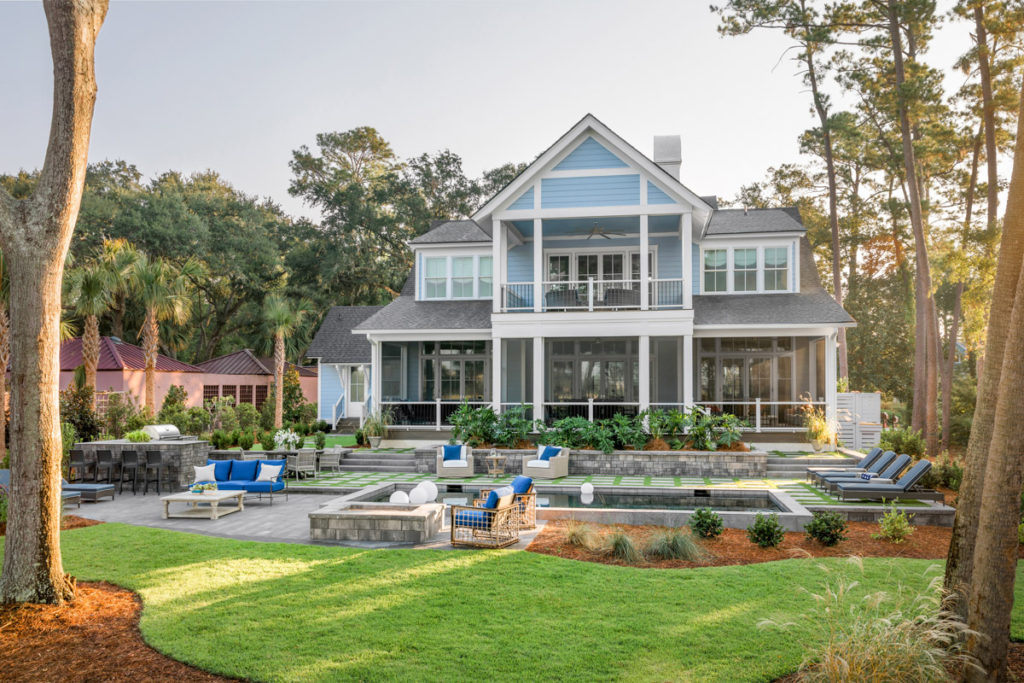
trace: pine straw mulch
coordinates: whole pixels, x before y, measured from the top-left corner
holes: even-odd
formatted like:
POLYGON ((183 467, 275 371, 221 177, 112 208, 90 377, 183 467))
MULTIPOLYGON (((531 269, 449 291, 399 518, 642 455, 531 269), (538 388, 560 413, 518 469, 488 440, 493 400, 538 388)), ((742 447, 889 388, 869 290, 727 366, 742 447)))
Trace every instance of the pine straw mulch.
POLYGON ((0 606, 0 641, 4 646, 2 680, 14 682, 56 681, 69 682, 104 681, 198 681, 205 682, 234 680, 213 675, 160 654, 144 643, 138 628, 141 603, 133 592, 109 583, 78 583, 76 601, 62 606, 38 605, 16 605, 0 606))
MULTIPOLYGON (((878 524, 863 522, 849 522, 846 540, 833 547, 824 547, 801 532, 787 532, 781 547, 763 549, 750 542, 744 530, 726 528, 718 539, 697 541, 709 554, 704 564, 678 560, 646 560, 634 566, 646 568, 692 568, 702 566, 740 565, 805 557, 897 557, 941 560, 946 557, 952 528, 931 526, 916 526, 910 538, 899 544, 871 537, 878 532, 878 524)), ((548 522, 526 549, 530 551, 571 559, 617 565, 627 565, 601 549, 592 550, 569 545, 565 540, 566 519, 548 522)), ((664 528, 653 526, 620 526, 587 524, 603 538, 618 528, 626 530, 639 549, 643 549, 651 535, 664 528)))
MULTIPOLYGON (((62 519, 61 530, 68 530, 91 526, 104 523, 100 521, 84 518, 73 515, 64 515, 62 519)), ((0 536, 4 536, 6 532, 6 522, 0 522, 0 536)))

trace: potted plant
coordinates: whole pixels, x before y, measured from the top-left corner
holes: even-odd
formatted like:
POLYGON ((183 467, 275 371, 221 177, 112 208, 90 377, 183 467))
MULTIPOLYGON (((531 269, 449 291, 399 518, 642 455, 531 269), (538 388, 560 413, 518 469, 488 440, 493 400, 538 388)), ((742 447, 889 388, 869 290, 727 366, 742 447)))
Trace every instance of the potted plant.
POLYGON ((210 482, 211 483, 195 484, 191 489, 191 493, 205 494, 209 493, 210 494, 217 492, 217 484, 210 482))
POLYGON ((274 435, 274 450, 278 451, 287 450, 296 450, 304 440, 296 432, 290 429, 280 429, 274 435))
POLYGON ((375 411, 366 418, 362 427, 362 430, 365 436, 369 441, 371 448, 378 448, 383 438, 387 437, 387 430, 391 423, 391 417, 389 412, 385 411, 375 411))
POLYGON ((804 407, 805 417, 806 438, 810 441, 815 452, 821 452, 826 444, 830 445, 836 442, 838 428, 834 420, 829 419, 822 409, 808 405, 804 407))

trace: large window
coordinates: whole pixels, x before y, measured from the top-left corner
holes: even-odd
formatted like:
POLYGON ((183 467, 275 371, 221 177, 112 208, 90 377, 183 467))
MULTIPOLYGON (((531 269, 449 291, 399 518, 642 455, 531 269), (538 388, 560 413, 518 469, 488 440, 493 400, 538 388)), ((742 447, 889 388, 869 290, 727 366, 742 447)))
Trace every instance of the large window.
POLYGON ((727 291, 727 250, 723 249, 709 249, 704 251, 704 292, 722 292, 727 291))
MULTIPOLYGON (((633 249, 605 250, 590 249, 583 251, 576 251, 571 253, 557 252, 547 252, 546 257, 546 282, 574 281, 586 283, 589 279, 608 281, 639 280, 639 250, 633 249)), ((648 253, 649 261, 649 276, 655 278, 656 260, 656 246, 651 246, 648 253)))
POLYGON ((432 256, 423 258, 424 274, 421 295, 422 299, 460 299, 491 298, 493 291, 493 264, 491 255, 461 255, 459 256, 432 256))
POLYGON ((704 338, 699 341, 699 401, 710 402, 751 401, 758 398, 764 401, 795 401, 798 397, 794 396, 794 378, 793 339, 789 337, 752 337, 748 338, 704 338))
POLYGON ((492 256, 479 257, 479 298, 491 298, 493 289, 493 271, 492 256))
POLYGON ((425 289, 425 293, 424 298, 430 299, 447 298, 447 286, 448 282, 447 271, 447 259, 443 257, 433 257, 424 259, 425 265, 425 277, 424 281, 425 289))
POLYGON ((382 343, 381 348, 381 388, 383 400, 401 400, 405 399, 404 384, 404 349, 402 345, 393 343, 382 343))
POLYGON ((474 294, 474 261, 473 257, 457 257, 452 259, 453 269, 453 276, 452 283, 453 287, 452 298, 472 298, 474 294))
POLYGON ((439 398, 446 401, 482 401, 487 399, 488 391, 488 343, 483 340, 454 342, 425 342, 421 344, 420 365, 420 400, 429 401, 439 398))
POLYGON ((350 393, 350 401, 354 403, 360 403, 365 401, 365 374, 361 368, 353 368, 351 372, 350 393))
POLYGON ((758 268, 757 249, 734 249, 734 291, 740 292, 757 290, 757 274, 758 268))
POLYGON ((782 247, 764 248, 765 269, 764 274, 764 287, 766 291, 789 290, 788 248, 782 247))
POLYGON ((549 381, 548 390, 549 400, 571 402, 593 399, 600 401, 631 402, 636 400, 639 373, 636 340, 630 339, 611 338, 609 339, 553 340, 549 342, 546 355, 549 381))

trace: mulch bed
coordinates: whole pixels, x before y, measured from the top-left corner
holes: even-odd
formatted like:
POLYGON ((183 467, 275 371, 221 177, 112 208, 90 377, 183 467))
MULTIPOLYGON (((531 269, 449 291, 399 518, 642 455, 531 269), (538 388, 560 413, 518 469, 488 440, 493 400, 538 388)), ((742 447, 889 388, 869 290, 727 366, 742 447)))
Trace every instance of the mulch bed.
POLYGON ((141 602, 133 592, 105 583, 78 583, 76 601, 63 606, 35 605, 0 606, 0 638, 4 652, 1 679, 13 682, 57 681, 68 682, 105 681, 220 681, 235 680, 216 676, 166 657, 145 644, 138 629, 141 602))
MULTIPOLYGON (((73 515, 65 515, 62 519, 61 530, 67 530, 74 529, 96 525, 102 523, 101 521, 84 518, 73 515)), ((6 532, 6 522, 0 522, 0 536, 4 536, 6 532)))
MULTIPOLYGON (((649 560, 633 566, 652 568, 691 568, 701 566, 741 565, 803 557, 844 557, 852 555, 863 557, 892 557, 934 559, 945 559, 951 535, 951 528, 931 526, 915 526, 913 534, 903 543, 895 544, 883 539, 874 539, 871 535, 878 532, 878 524, 863 522, 849 522, 847 539, 836 546, 829 548, 807 538, 803 532, 787 532, 781 547, 763 549, 750 542, 744 530, 726 528, 718 539, 699 541, 709 553, 707 561, 702 564, 677 560, 649 560)), ((569 545, 564 540, 567 520, 549 521, 526 550, 571 559, 618 565, 626 564, 600 549, 592 550, 569 545)), ((616 526, 589 524, 602 538, 618 527, 626 529, 641 549, 650 536, 662 528, 653 526, 616 526)))

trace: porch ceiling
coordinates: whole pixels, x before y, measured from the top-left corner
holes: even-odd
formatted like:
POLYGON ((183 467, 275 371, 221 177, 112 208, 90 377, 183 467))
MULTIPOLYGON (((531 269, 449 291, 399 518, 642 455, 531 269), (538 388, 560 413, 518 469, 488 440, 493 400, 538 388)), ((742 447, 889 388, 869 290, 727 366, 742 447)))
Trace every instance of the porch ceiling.
MULTIPOLYGON (((601 229, 612 232, 620 232, 639 237, 640 216, 618 216, 614 217, 582 217, 563 219, 545 219, 543 223, 544 237, 574 236, 586 239, 596 224, 601 229)), ((674 215, 657 215, 649 217, 649 231, 654 232, 678 231, 679 217, 674 215)), ((533 237, 533 220, 528 220, 513 221, 513 225, 525 237, 533 237)))

